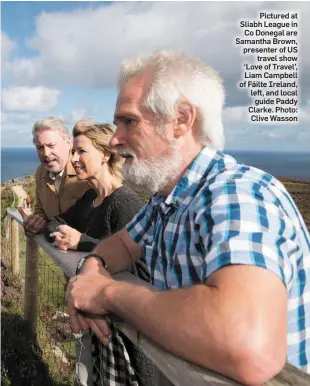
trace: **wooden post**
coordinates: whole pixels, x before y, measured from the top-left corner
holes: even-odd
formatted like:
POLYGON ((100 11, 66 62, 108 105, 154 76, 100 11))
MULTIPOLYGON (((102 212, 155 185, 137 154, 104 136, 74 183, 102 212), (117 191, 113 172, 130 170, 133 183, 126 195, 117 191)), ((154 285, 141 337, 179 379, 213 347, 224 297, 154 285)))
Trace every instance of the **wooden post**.
POLYGON ((19 226, 16 220, 12 219, 11 222, 11 257, 12 271, 13 275, 19 276, 20 271, 19 268, 19 226))
POLYGON ((12 217, 6 216, 4 221, 5 233, 5 238, 8 243, 9 243, 10 237, 11 218, 12 217))
POLYGON ((6 248, 6 255, 10 265, 11 263, 11 261, 9 261, 11 257, 10 248, 10 240, 11 222, 12 220, 10 216, 6 216, 5 219, 5 225, 4 223, 5 229, 5 234, 6 244, 5 242, 6 248))
POLYGON ((39 267, 39 249, 36 240, 32 237, 27 237, 26 246, 26 258, 25 281, 24 310, 24 319, 29 322, 31 330, 36 337, 37 312, 38 304, 38 289, 39 267))

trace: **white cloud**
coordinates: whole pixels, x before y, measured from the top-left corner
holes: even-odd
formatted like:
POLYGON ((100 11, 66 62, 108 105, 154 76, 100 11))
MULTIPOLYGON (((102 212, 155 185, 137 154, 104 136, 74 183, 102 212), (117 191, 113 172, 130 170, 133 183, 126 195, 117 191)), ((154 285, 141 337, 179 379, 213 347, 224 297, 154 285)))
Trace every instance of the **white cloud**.
POLYGON ((243 123, 249 122, 248 121, 248 111, 247 107, 241 106, 238 106, 234 107, 229 107, 224 109, 223 114, 223 120, 224 124, 243 123))
POLYGON ((51 89, 41 86, 35 87, 15 87, 3 89, 2 94, 2 106, 5 111, 46 111, 56 106, 58 102, 58 96, 60 91, 56 89, 51 89))
POLYGON ((67 114, 60 114, 59 117, 68 125, 74 125, 78 120, 83 119, 90 119, 89 116, 87 109, 83 108, 76 108, 78 109, 74 109, 71 113, 67 114))
POLYGON ((5 33, 1 32, 1 58, 2 64, 5 64, 16 47, 16 43, 8 37, 5 33))
MULTIPOLYGON (((303 108, 300 109, 299 118, 299 120, 301 123, 305 123, 310 125, 310 105, 308 101, 308 105, 303 108)), ((309 131, 310 133, 310 129, 309 127, 309 131)))
MULTIPOLYGON (((29 59, 22 58, 11 63, 11 71, 17 81, 25 85, 42 84, 47 85, 62 84, 87 85, 99 87, 115 84, 115 80, 121 61, 125 58, 161 49, 182 50, 200 57, 219 71, 224 78, 231 106, 245 104, 247 100, 247 92, 238 92, 236 84, 241 77, 243 59, 240 54, 240 48, 234 44, 234 37, 242 35, 238 24, 241 19, 247 20, 257 18, 258 11, 271 9, 300 11, 303 20, 310 18, 310 7, 305 3, 225 2, 115 2, 106 6, 100 6, 93 9, 80 9, 69 12, 41 13, 36 20, 36 34, 27 44, 37 51, 37 56, 29 59)), ((304 21, 300 28, 302 67, 304 72, 310 73, 310 47, 306 40, 310 34, 310 24, 304 21)))
POLYGON ((6 112, 2 111, 1 114, 1 124, 9 125, 12 124, 28 124, 32 122, 33 122, 33 117, 32 113, 28 112, 20 112, 12 111, 6 112))

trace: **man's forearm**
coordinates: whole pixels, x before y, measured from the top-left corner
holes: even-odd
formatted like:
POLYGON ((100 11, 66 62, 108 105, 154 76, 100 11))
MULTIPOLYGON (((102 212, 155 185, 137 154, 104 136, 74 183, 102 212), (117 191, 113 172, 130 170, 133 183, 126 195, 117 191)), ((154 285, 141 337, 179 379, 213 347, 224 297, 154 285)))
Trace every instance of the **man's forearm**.
MULTIPOLYGON (((215 293, 216 289, 202 285, 195 286, 183 289, 161 292, 154 292, 141 286, 124 283, 116 282, 111 290, 108 302, 110 310, 129 322, 138 330, 170 352, 193 362, 235 378, 233 359, 228 357, 228 337, 222 325, 218 316, 213 316, 216 309, 214 305, 216 297, 215 293)), ((226 323, 227 328, 229 323, 226 323)))
MULTIPOLYGON (((136 262, 142 253, 142 249, 138 248, 137 246, 133 246, 132 241, 126 239, 127 234, 125 230, 122 230, 105 239, 98 244, 93 251, 93 253, 100 255, 105 261, 108 267, 108 270, 111 274, 125 270, 132 264, 136 262)), ((92 266, 96 266, 99 261, 91 259, 85 263, 86 270, 92 266)))
POLYGON ((280 287, 280 291, 273 290, 278 295, 267 303, 264 298, 268 295, 268 291, 264 294, 257 293, 257 283, 253 279, 254 285, 245 285, 246 293, 240 296, 240 288, 236 289, 234 285, 225 289, 212 284, 208 285, 201 284, 179 289, 159 292, 152 291, 143 287, 126 283, 113 282, 106 293, 108 309, 127 320, 137 329, 169 351, 188 360, 235 379, 240 382, 251 385, 262 384, 280 371, 285 362, 286 354, 286 305, 285 289, 280 280, 276 279, 276 288, 280 287), (256 301, 257 307, 252 308, 256 301))

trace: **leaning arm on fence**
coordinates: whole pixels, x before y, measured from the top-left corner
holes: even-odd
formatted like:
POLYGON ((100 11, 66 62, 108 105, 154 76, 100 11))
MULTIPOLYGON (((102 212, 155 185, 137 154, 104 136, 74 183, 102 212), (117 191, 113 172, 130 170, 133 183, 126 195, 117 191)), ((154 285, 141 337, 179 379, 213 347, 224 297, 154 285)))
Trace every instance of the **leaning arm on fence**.
MULTIPOLYGON (((143 254, 143 249, 132 240, 129 236, 125 228, 101 241, 93 251, 96 254, 103 256, 109 268, 109 273, 115 273, 123 271, 127 269, 131 265, 137 262, 143 254)), ((86 269, 97 271, 100 266, 100 264, 96 258, 90 258, 84 263, 83 267, 86 269)))
MULTIPOLYGON (((69 291, 69 305, 70 315, 74 320, 74 308, 96 313, 112 312, 122 317, 137 329, 172 353, 247 384, 261 384, 280 371, 285 362, 286 354, 287 292, 279 271, 253 266, 251 244, 245 260, 245 251, 238 249, 240 243, 235 234, 222 232, 224 223, 218 222, 213 229, 212 236, 217 242, 210 243, 210 248, 204 258, 209 267, 208 273, 202 281, 193 286, 161 292, 154 292, 136 285, 117 282, 106 276, 97 259, 97 271, 87 265, 81 275, 72 280, 69 291), (227 262, 227 246, 229 242, 233 262, 227 262), (85 292, 92 282, 91 293, 85 292), (220 262, 221 266, 215 266, 215 262, 220 262), (215 271, 209 271, 214 265, 215 271), (229 241, 222 238, 229 236, 229 241)), ((132 237, 132 243, 141 241, 143 232, 147 229, 146 237, 152 234, 152 217, 146 218, 143 224, 144 217, 139 220, 139 216, 128 227, 128 238, 132 237)), ((208 240, 206 224, 209 220, 208 216, 201 216, 195 220, 200 224, 199 230, 202 240, 208 240)), ((97 252, 105 258, 109 271, 109 262, 113 273, 114 266, 109 249, 100 249, 104 242, 99 245, 97 252)), ((268 245, 278 247, 278 234, 275 226, 268 233, 268 245)), ((100 327, 104 327, 104 321, 98 320, 89 322, 92 329, 100 336, 100 327)), ((235 208, 219 205, 214 207, 214 215, 235 208)), ((251 239, 251 230, 246 229, 239 233, 239 238, 251 239)), ((220 215, 221 222, 229 221, 232 216, 220 215)), ((279 261, 276 267, 282 267, 279 261)), ((278 256, 275 250, 273 257, 278 256)))
MULTIPOLYGON (((207 283, 169 291, 155 292, 140 286, 116 281, 107 276, 100 266, 97 272, 84 272, 71 280, 68 290, 69 313, 73 322, 73 326, 77 331, 81 326, 76 323, 76 309, 97 313, 111 312, 120 316, 152 340, 176 355, 249 385, 261 384, 280 371, 285 362, 286 354, 286 334, 287 300, 286 290, 281 280, 272 273, 262 268, 236 265, 226 267, 213 273, 207 283)), ((105 340, 106 328, 104 320, 86 320, 100 339, 105 340)))

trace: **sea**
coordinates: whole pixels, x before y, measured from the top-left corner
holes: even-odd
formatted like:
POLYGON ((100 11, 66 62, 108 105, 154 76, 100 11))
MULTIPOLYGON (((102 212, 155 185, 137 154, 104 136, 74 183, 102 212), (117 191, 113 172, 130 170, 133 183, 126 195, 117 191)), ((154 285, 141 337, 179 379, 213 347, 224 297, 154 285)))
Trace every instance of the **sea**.
MULTIPOLYGON (((306 179, 310 180, 310 152, 305 153, 257 151, 246 151, 226 150, 226 152, 236 158, 239 162, 259 168, 277 177, 291 177, 299 179, 306 179)), ((9 181, 13 179, 20 179, 26 176, 34 173, 39 164, 39 162, 35 148, 1 148, 1 183, 9 181)))

